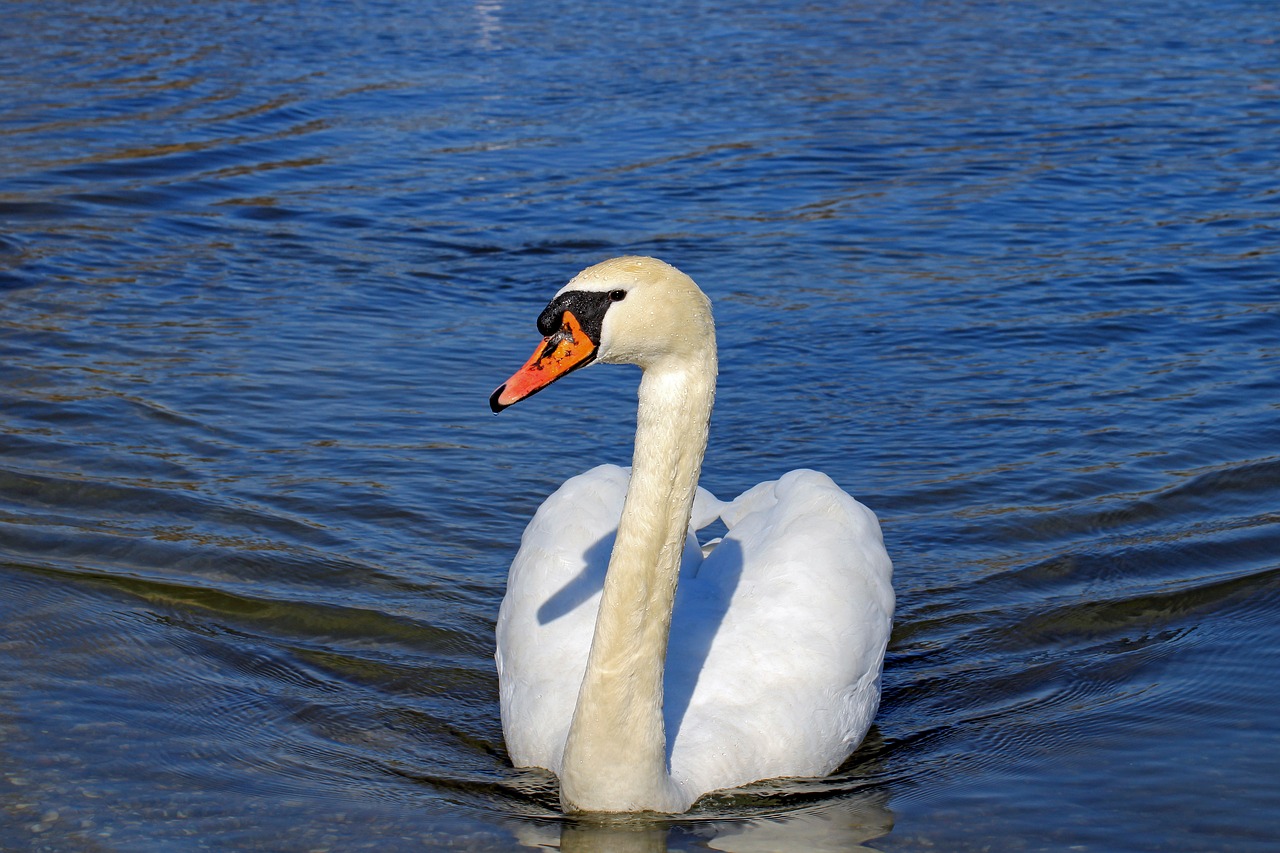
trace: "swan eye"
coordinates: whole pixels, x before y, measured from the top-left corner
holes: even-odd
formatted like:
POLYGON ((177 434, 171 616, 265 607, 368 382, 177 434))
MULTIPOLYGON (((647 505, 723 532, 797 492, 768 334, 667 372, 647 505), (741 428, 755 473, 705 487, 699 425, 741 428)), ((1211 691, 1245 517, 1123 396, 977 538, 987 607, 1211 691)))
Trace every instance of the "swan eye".
POLYGON ((619 289, 610 291, 608 295, 611 302, 615 302, 622 301, 627 295, 625 290, 619 289))

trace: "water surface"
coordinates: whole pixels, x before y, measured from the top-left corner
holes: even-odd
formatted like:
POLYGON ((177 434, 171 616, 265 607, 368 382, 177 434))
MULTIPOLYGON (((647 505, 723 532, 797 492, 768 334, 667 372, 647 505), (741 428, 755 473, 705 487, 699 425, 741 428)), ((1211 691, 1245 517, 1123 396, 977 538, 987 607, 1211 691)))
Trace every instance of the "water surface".
POLYGON ((0 847, 43 850, 673 849, 1266 850, 1274 844, 1280 655, 1280 181, 1280 23, 1270 2, 704 4, 258 3, 7 3, 0 49, 0 847), (705 800, 685 819, 600 825, 563 821, 550 777, 509 767, 498 719, 491 630, 520 531, 542 498, 575 472, 629 458, 636 372, 596 367, 495 419, 486 397, 532 349, 540 307, 580 267, 620 253, 656 254, 688 271, 715 301, 722 374, 703 484, 725 498, 794 467, 819 467, 880 515, 895 566, 899 607, 877 724, 863 747, 830 780, 778 782, 705 800))

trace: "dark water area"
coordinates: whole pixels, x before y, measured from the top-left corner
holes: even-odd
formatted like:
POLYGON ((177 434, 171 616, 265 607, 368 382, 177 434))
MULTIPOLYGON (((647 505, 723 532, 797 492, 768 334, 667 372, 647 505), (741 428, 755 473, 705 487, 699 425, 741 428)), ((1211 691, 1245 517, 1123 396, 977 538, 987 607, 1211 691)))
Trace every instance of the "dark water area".
POLYGON ((6 3, 0 35, 0 848, 18 850, 854 850, 1271 850, 1280 794, 1280 188, 1280 9, 1273 2, 863 3, 210 3, 6 3), (706 799, 681 819, 596 825, 562 819, 550 776, 512 769, 503 748, 492 657, 494 620, 521 531, 540 501, 573 473, 630 457, 636 371, 594 368, 495 419, 486 398, 533 349, 537 311, 581 267, 618 254, 654 254, 688 271, 714 300, 722 372, 703 484, 724 498, 795 467, 820 468, 879 514, 894 563, 898 610, 877 723, 867 741, 831 779, 775 782, 706 799))

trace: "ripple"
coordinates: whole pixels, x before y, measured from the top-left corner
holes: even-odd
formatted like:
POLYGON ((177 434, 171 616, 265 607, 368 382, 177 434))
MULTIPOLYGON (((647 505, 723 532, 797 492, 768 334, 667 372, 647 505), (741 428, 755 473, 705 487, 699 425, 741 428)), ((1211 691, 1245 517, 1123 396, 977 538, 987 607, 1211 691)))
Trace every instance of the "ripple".
POLYGON ((0 569, 7 678, 0 687, 4 849, 201 849, 210 838, 311 849, 385 848, 390 838, 428 849, 653 845, 654 849, 910 848, 1271 849, 1276 687, 1258 669, 1275 648, 1277 505, 1275 171, 1272 20, 1257 7, 1190 4, 1066 15, 1036 4, 936 5, 905 15, 886 8, 595 5, 550 16, 510 4, 426 8, 392 1, 375 9, 317 4, 246 7, 11 4, 0 128, 0 569), (694 274, 716 304, 722 372, 704 481, 726 495, 795 467, 819 466, 879 513, 895 564, 899 606, 877 727, 831 779, 776 782, 711 798, 685 819, 611 825, 563 819, 549 774, 512 769, 502 749, 491 648, 505 570, 536 504, 568 475, 630 455, 635 373, 590 370, 500 420, 487 412, 487 394, 529 352, 537 310, 579 267, 627 251, 662 255, 694 274))

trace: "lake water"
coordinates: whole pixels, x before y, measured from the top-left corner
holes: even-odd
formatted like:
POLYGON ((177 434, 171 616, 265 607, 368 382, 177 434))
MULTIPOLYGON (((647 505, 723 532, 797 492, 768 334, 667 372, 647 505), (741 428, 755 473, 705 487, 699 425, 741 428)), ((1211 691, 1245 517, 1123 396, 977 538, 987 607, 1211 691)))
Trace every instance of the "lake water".
POLYGON ((1280 776, 1280 12, 1271 0, 1105 2, 517 3, 7 2, 0 43, 0 848, 19 850, 637 850, 1268 850, 1276 847, 1280 776), (492 629, 516 542, 538 503, 565 478, 600 463, 629 461, 636 371, 596 367, 496 418, 487 396, 532 351, 540 307, 580 267, 625 253, 654 254, 688 271, 715 301, 723 369, 703 483, 724 498, 795 467, 819 467, 879 514, 895 564, 898 610, 877 724, 863 747, 829 780, 775 783, 708 799, 679 820, 590 824, 560 818, 553 779, 509 767, 498 717, 492 629))

